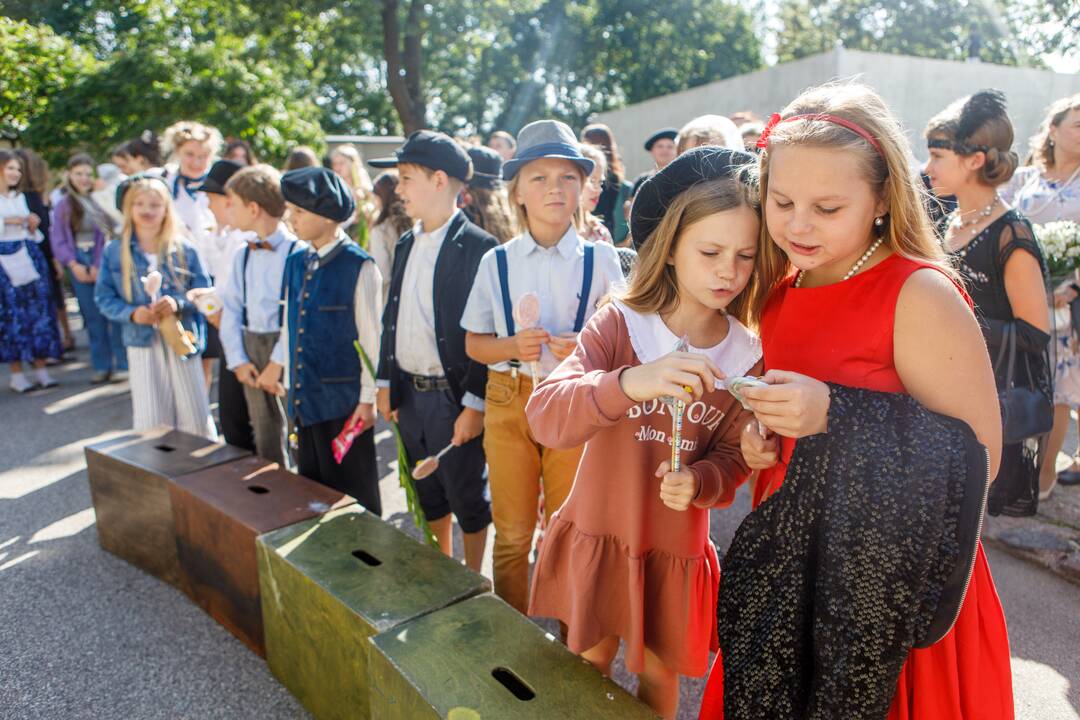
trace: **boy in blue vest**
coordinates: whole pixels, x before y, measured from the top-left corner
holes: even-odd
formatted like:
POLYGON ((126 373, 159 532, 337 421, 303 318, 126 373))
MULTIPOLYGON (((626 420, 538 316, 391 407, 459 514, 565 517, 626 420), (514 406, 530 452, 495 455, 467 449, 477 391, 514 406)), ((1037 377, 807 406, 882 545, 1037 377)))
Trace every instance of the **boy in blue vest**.
POLYGON ((457 197, 472 174, 472 163, 466 151, 446 134, 418 130, 397 152, 395 157, 370 162, 375 167, 397 167, 399 175, 397 192, 417 226, 405 233, 396 246, 388 302, 383 319, 383 341, 378 373, 380 414, 396 418, 410 459, 414 462, 436 454, 446 446, 455 446, 442 457, 434 473, 415 482, 422 509, 445 554, 452 556, 452 515, 456 516, 463 532, 466 565, 480 571, 491 514, 486 494, 485 461, 482 438, 487 367, 470 359, 465 352, 465 332, 459 325, 481 257, 498 244, 494 237, 473 224, 457 207, 457 197))
POLYGON ((284 173, 280 182, 294 234, 311 246, 307 251, 292 253, 284 263, 282 335, 288 342, 278 344, 273 361, 259 376, 259 387, 287 397, 286 405, 297 436, 297 463, 300 474, 350 495, 370 511, 381 514, 374 436, 376 385, 353 346, 357 339, 371 357, 378 357, 380 337, 381 276, 371 257, 340 230, 339 224, 351 218, 355 208, 352 192, 336 174, 322 167, 307 167, 284 173), (335 437, 358 421, 363 421, 364 432, 355 439, 339 465, 335 460, 331 446, 335 437), (281 387, 281 376, 287 377, 287 389, 281 387))

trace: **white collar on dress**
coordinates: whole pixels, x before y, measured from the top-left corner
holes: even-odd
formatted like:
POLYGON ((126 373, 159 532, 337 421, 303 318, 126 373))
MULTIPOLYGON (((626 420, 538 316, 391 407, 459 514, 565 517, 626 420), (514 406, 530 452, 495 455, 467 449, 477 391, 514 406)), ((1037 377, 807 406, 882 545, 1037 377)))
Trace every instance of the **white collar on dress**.
MULTIPOLYGON (((698 348, 691 346, 689 351, 706 355, 727 377, 745 376, 763 356, 760 338, 732 317, 728 315, 729 331, 724 340, 710 348, 698 348)), ((666 325, 658 313, 641 314, 617 300, 611 301, 624 317, 633 350, 642 364, 652 362, 674 351, 680 340, 666 325)))

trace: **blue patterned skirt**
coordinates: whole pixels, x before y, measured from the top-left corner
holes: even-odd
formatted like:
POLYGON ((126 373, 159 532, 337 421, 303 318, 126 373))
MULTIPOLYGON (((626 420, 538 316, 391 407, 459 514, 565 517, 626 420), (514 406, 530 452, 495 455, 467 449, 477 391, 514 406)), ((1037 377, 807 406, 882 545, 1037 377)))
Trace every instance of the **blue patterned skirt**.
MULTIPOLYGON (((51 270, 38 244, 28 240, 25 245, 39 277, 34 282, 15 288, 6 274, 0 267, 0 362, 28 362, 62 355, 62 349, 49 280, 51 270)), ((0 241, 0 254, 14 254, 23 246, 22 242, 0 241)))

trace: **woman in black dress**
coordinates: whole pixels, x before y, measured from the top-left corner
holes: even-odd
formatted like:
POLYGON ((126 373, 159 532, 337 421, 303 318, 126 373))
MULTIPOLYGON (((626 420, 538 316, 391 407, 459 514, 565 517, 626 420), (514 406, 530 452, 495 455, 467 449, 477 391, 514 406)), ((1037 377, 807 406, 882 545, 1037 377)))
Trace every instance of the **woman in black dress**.
MULTIPOLYGON (((951 105, 930 121, 926 133, 931 158, 925 170, 936 194, 957 196, 958 207, 940 222, 944 242, 964 277, 985 335, 1001 397, 1009 387, 1034 390, 1039 405, 1035 418, 1049 430, 1052 423, 1052 390, 1047 265, 1028 219, 1001 200, 996 188, 1010 179, 1019 161, 1012 149, 1013 131, 1006 111, 1004 96, 996 91, 982 91, 951 105), (1013 343, 1016 351, 1012 377, 1008 377, 1008 359, 1013 343)), ((1037 510, 1040 471, 1043 458, 1046 435, 1041 431, 1003 446, 1000 472, 990 490, 989 507, 990 514, 1031 515, 1037 510)), ((1006 425, 1006 433, 1017 425, 1015 415, 1006 425)))

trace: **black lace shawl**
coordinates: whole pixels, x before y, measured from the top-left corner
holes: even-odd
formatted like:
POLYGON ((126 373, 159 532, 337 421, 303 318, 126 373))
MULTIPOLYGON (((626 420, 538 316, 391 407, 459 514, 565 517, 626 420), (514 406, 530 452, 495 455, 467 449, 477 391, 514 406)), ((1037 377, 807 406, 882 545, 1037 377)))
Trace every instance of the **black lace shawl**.
POLYGON ((718 606, 718 632, 723 660, 725 720, 839 719, 885 718, 903 665, 911 647, 931 645, 951 628, 970 577, 988 482, 985 451, 966 424, 928 411, 908 396, 833 385, 828 433, 799 440, 782 487, 744 521, 723 561, 718 606))

